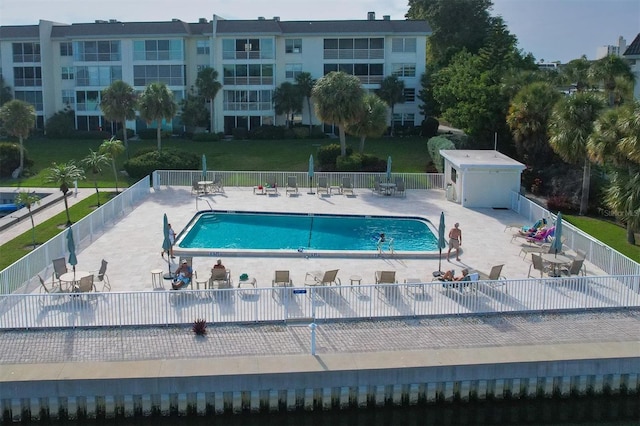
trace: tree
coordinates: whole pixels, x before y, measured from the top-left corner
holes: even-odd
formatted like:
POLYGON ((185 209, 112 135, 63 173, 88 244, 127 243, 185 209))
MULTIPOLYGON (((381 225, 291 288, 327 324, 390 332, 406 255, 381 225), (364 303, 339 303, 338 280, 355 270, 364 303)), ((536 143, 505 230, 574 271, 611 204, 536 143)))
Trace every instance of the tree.
POLYGON ((182 123, 189 128, 200 127, 206 127, 209 123, 209 113, 205 106, 205 101, 204 97, 194 91, 193 87, 191 87, 190 91, 185 99, 182 100, 180 104, 181 108, 181 113, 182 123))
POLYGON ((394 130, 394 108, 396 104, 405 102, 404 93, 405 86, 404 81, 400 80, 395 75, 391 75, 384 78, 381 83, 380 87, 376 92, 380 99, 381 99, 388 104, 391 110, 391 114, 390 135, 393 136, 394 130))
POLYGON ((567 63, 561 70, 561 76, 566 84, 571 84, 575 86, 576 90, 580 92, 586 90, 590 87, 589 78, 589 71, 590 63, 584 55, 581 58, 575 59, 567 63))
POLYGON ((68 161, 70 162, 59 164, 54 162, 47 172, 46 182, 55 183, 60 186, 59 188, 63 195, 67 220, 66 226, 68 227, 72 225, 69 213, 67 197, 67 194, 71 185, 73 185, 74 181, 82 180, 85 178, 84 171, 76 165, 73 161, 68 161))
POLYGON ((199 94, 209 101, 210 105, 210 126, 209 128, 211 133, 216 133, 215 129, 214 106, 214 100, 222 86, 222 84, 217 80, 218 76, 218 72, 213 68, 209 67, 205 67, 198 72, 196 79, 196 86, 198 89, 199 94))
POLYGON ((347 124, 346 131, 351 134, 360 138, 360 143, 359 152, 361 155, 364 151, 364 146, 366 137, 379 137, 385 132, 386 128, 387 106, 377 95, 371 93, 364 95, 361 110, 356 121, 347 124))
POLYGON ((594 82, 601 83, 607 97, 609 107, 615 106, 616 77, 622 77, 623 80, 634 81, 634 75, 627 61, 616 55, 609 55, 592 63, 588 71, 589 78, 594 82))
POLYGON ((593 92, 579 92, 571 96, 562 99, 554 106, 551 116, 549 126, 550 139, 549 141, 552 148, 565 162, 577 164, 583 162, 583 169, 582 192, 580 207, 580 215, 586 214, 588 207, 591 169, 591 163, 587 151, 587 141, 594 128, 594 124, 599 115, 605 107, 605 103, 601 96, 593 92))
MULTIPOLYGON (((102 171, 102 166, 108 164, 109 160, 108 156, 92 150, 90 150, 90 154, 82 160, 82 164, 87 171, 91 171, 94 179, 94 184, 96 192, 97 198, 97 204, 98 208, 101 205, 99 197, 99 192, 98 188, 97 177, 102 171)), ((116 187, 117 185, 117 175, 116 177, 116 187)))
POLYGON ((289 82, 284 82, 274 90, 272 99, 273 101, 276 114, 285 114, 287 127, 291 127, 292 121, 293 123, 294 114, 301 112, 303 98, 302 94, 295 85, 289 82))
POLYGON ((112 168, 114 174, 116 185, 116 192, 119 192, 118 187, 118 174, 116 166, 116 158, 123 153, 125 149, 121 141, 113 138, 109 140, 104 140, 99 149, 99 153, 104 155, 111 160, 112 168))
POLYGON ((32 238, 33 248, 36 249, 35 225, 33 217, 32 206, 37 203, 40 204, 40 196, 34 193, 31 193, 27 191, 20 191, 15 198, 15 204, 22 205, 28 209, 30 219, 32 227, 32 238))
POLYGON ((156 82, 148 85, 138 99, 138 107, 141 116, 149 125, 155 120, 157 131, 157 150, 161 151, 161 139, 162 121, 171 122, 177 111, 177 106, 174 100, 174 96, 165 83, 160 82, 156 82))
POLYGON ((20 162, 17 176, 20 176, 24 169, 24 147, 23 140, 27 138, 31 130, 35 124, 35 110, 32 105, 20 100, 11 100, 4 104, 0 109, 0 121, 2 121, 4 129, 12 136, 18 137, 20 148, 20 162))
POLYGON ((311 101, 312 91, 316 81, 312 77, 310 73, 306 72, 302 72, 295 76, 296 85, 301 95, 306 99, 307 103, 309 119, 309 135, 311 136, 313 125, 312 120, 312 116, 311 101))
POLYGON ((0 74, 0 106, 1 106, 13 99, 11 88, 11 87, 7 85, 4 79, 0 74))
POLYGON ((543 82, 538 82, 524 87, 515 97, 512 102, 507 117, 507 123, 512 132, 518 153, 527 163, 542 166, 549 164, 552 151, 548 142, 548 124, 553 106, 559 99, 561 95, 551 84, 543 82))
POLYGON ((121 80, 113 82, 110 86, 103 90, 101 94, 101 99, 100 108, 107 120, 122 123, 124 144, 128 159, 129 157, 128 136, 126 126, 126 121, 135 119, 136 94, 134 89, 128 84, 121 80))
POLYGON ((332 71, 317 81, 312 91, 312 98, 314 99, 315 111, 320 120, 326 123, 338 124, 341 148, 341 155, 346 156, 345 126, 357 118, 362 102, 364 91, 357 77, 341 72, 332 71))

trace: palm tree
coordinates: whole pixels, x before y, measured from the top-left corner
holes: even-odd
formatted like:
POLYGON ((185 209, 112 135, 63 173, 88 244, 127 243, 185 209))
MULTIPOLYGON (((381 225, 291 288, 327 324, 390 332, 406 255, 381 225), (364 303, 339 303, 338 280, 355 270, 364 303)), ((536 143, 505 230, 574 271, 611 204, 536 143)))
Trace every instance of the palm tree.
POLYGON ((333 123, 338 124, 342 156, 346 156, 346 149, 345 126, 351 122, 357 119, 362 103, 362 99, 364 95, 364 91, 357 77, 341 72, 336 72, 332 71, 317 81, 312 91, 315 107, 315 111, 320 120, 326 123, 333 123))
POLYGON ((200 95, 209 100, 210 106, 210 132, 215 134, 214 100, 217 94, 222 87, 222 84, 217 80, 218 76, 218 72, 214 69, 210 67, 205 67, 198 72, 195 84, 200 95))
POLYGON ((121 141, 113 138, 109 139, 111 140, 106 140, 100 145, 99 149, 99 153, 104 155, 111 160, 112 168, 114 174, 116 185, 116 193, 119 192, 118 187, 118 174, 116 166, 116 158, 123 153, 125 149, 121 141))
POLYGON ((360 137, 359 153, 362 154, 364 151, 364 146, 366 137, 379 137, 386 131, 387 106, 377 95, 368 93, 363 98, 363 103, 357 121, 350 123, 346 126, 346 131, 350 134, 360 137))
POLYGON ((312 120, 312 116, 311 101, 312 91, 316 81, 312 77, 310 73, 306 72, 302 72, 295 76, 296 85, 298 89, 302 96, 306 99, 307 103, 309 118, 309 136, 311 136, 313 125, 312 120))
POLYGON ((132 86, 121 80, 114 82, 108 87, 101 92, 101 99, 100 108, 102 112, 107 120, 122 123, 124 144, 127 154, 127 158, 129 158, 128 136, 127 134, 126 121, 135 119, 136 96, 135 91, 132 86))
MULTIPOLYGON (((87 171, 91 171, 94 179, 94 184, 96 192, 97 198, 97 206, 100 207, 101 203, 100 204, 98 185, 97 181, 97 177, 102 171, 102 166, 108 164, 109 160, 108 156, 92 150, 90 150, 90 154, 82 160, 82 164, 87 171)), ((116 177, 116 187, 117 185, 117 175, 116 177)))
POLYGON ((20 160, 18 172, 19 177, 24 169, 24 147, 23 140, 28 137, 31 130, 35 124, 35 108, 30 104, 20 100, 12 100, 5 103, 0 109, 0 121, 2 121, 4 129, 11 135, 18 137, 20 148, 20 160))
POLYGON ((507 115, 507 123, 512 132, 518 153, 529 164, 541 165, 548 164, 552 151, 548 142, 547 128, 553 106, 559 99, 561 95, 551 84, 544 82, 536 82, 522 88, 513 99, 507 115))
POLYGON ((66 163, 58 164, 54 162, 47 172, 46 182, 55 183, 60 186, 59 188, 63 195, 67 220, 66 226, 68 227, 72 225, 68 208, 67 194, 71 185, 76 181, 85 179, 84 171, 80 168, 72 161, 72 160, 66 163))
POLYGON ((634 75, 628 62, 622 58, 616 55, 609 55, 594 62, 589 69, 588 75, 592 81, 602 83, 610 107, 614 106, 615 100, 616 77, 622 77, 623 80, 634 81, 634 75))
POLYGON ((570 61, 562 68, 561 76, 565 83, 575 85, 577 92, 586 91, 589 87, 589 71, 590 63, 584 54, 581 58, 570 61))
POLYGON ((284 82, 274 90, 272 99, 273 101, 276 114, 285 114, 287 127, 290 128, 293 122, 294 114, 299 113, 302 109, 302 95, 296 86, 289 82, 284 82))
POLYGON ((404 92, 405 86, 404 81, 400 80, 395 75, 391 75, 384 78, 381 83, 380 87, 376 92, 379 97, 389 105, 391 112, 390 137, 394 135, 394 124, 393 118, 395 105, 399 103, 405 103, 404 92))
POLYGON ((565 161, 569 163, 583 163, 582 196, 580 206, 580 214, 584 215, 588 208, 590 181, 590 160, 587 154, 587 141, 594 128, 594 122, 605 107, 605 103, 601 96, 593 92, 579 92, 574 95, 562 99, 554 106, 551 116, 549 126, 550 138, 549 142, 553 150, 565 161))
POLYGON ((32 206, 37 203, 40 204, 40 196, 34 193, 31 193, 27 191, 20 191, 16 196, 14 202, 19 205, 23 205, 28 209, 29 215, 31 221, 32 229, 32 238, 33 248, 36 249, 35 226, 33 217, 32 206))
POLYGON ((605 202, 611 209, 617 213, 617 217, 622 221, 626 223, 627 238, 627 242, 633 245, 636 243, 634 230, 640 229, 640 167, 635 166, 627 169, 617 169, 612 175, 610 183, 605 192, 605 202))
POLYGON ((165 83, 160 82, 156 82, 148 85, 138 99, 138 107, 141 117, 149 124, 156 120, 157 132, 157 147, 159 152, 161 149, 161 141, 162 119, 170 123, 177 111, 177 106, 174 100, 174 96, 165 83))

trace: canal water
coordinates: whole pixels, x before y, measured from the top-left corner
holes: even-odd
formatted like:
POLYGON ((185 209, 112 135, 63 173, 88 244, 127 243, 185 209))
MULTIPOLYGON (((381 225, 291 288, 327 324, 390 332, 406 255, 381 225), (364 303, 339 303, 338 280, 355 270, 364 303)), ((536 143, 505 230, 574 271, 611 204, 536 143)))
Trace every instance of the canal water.
POLYGON ((33 425, 49 424, 55 425, 184 426, 208 426, 213 425, 236 426, 430 426, 495 425, 547 425, 564 426, 573 425, 638 426, 640 422, 640 407, 638 394, 612 397, 597 396, 593 397, 507 401, 487 401, 459 404, 453 403, 431 404, 420 406, 394 407, 379 407, 357 410, 313 412, 296 412, 280 414, 248 414, 224 415, 208 417, 150 417, 135 419, 107 419, 48 422, 34 422, 33 425))

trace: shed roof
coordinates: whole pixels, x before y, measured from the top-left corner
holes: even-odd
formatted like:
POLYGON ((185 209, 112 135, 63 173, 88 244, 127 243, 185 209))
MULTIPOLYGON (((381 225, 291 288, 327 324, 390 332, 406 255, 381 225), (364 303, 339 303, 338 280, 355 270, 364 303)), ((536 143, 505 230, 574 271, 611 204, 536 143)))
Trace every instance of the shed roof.
POLYGON ((509 169, 524 170, 527 166, 495 150, 441 150, 440 154, 458 168, 463 169, 471 168, 502 169, 509 169))

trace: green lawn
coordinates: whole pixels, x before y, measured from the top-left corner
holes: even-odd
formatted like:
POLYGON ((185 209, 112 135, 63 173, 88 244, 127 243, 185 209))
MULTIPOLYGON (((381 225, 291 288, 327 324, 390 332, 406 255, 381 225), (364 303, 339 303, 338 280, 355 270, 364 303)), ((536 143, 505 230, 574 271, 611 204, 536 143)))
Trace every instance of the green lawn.
MULTIPOLYGON (((251 140, 239 141, 195 142, 190 140, 177 138, 167 138, 162 141, 163 148, 173 147, 193 152, 200 156, 205 153, 209 170, 220 170, 307 171, 309 155, 317 155, 318 145, 339 144, 338 139, 304 140, 283 140, 267 141, 251 140)), ((97 150, 102 141, 96 140, 64 140, 30 139, 24 142, 30 158, 34 160, 33 176, 15 181, 10 179, 0 180, 0 186, 36 186, 51 187, 55 185, 45 183, 44 169, 49 168, 52 162, 62 163, 72 159, 78 162, 88 154, 90 149, 97 150)), ((394 172, 426 172, 429 159, 424 138, 391 138, 367 139, 364 152, 385 159, 392 155, 394 172)), ((102 187, 114 187, 115 181, 109 164, 98 177, 98 184, 102 187)), ((131 154, 141 149, 156 146, 156 140, 129 141, 131 154)), ((82 187, 93 187, 93 175, 88 175, 86 180, 78 184, 82 187)), ((357 151, 359 140, 348 139, 348 144, 357 151)), ((116 161, 119 169, 126 159, 124 154, 116 161)), ((121 186, 134 183, 118 178, 121 186)))
POLYGON ((570 223, 579 228, 590 235, 623 254, 636 261, 640 261, 640 245, 633 246, 626 242, 626 229, 613 223, 594 218, 582 216, 563 215, 563 219, 566 219, 570 223))

